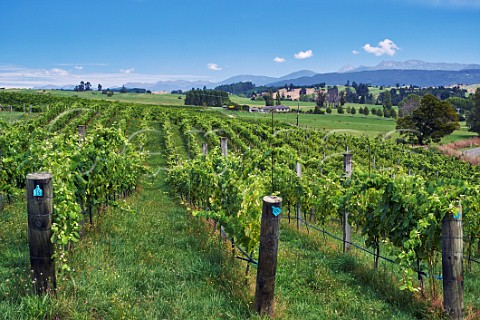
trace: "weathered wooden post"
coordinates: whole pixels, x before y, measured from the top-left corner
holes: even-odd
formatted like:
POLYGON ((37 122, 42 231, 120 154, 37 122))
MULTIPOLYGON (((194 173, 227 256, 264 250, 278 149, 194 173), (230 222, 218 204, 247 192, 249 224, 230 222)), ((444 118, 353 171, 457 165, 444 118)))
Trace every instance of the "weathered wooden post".
POLYGON ((276 270, 277 263, 280 220, 281 206, 282 198, 275 196, 264 196, 263 201, 261 224, 260 243, 258 265, 254 306, 255 310, 262 316, 266 316, 273 317, 274 313, 274 294, 276 270))
MULTIPOLYGON (((227 137, 221 137, 221 150, 222 154, 224 157, 228 157, 228 141, 227 137)), ((226 237, 224 235, 224 227, 220 225, 220 231, 221 239, 224 239, 225 241, 226 237)))
POLYGON ((203 143, 202 146, 202 153, 203 155, 207 155, 208 153, 208 145, 207 143, 203 143))
POLYGON ((455 214, 447 214, 442 221, 442 262, 443 280, 444 302, 444 309, 452 319, 463 319, 464 315, 464 303, 463 299, 464 283, 463 278, 464 274, 463 269, 463 242, 462 219, 462 211, 460 206, 455 214))
POLYGON ((227 137, 221 137, 221 151, 223 156, 227 157, 228 155, 228 141, 227 137))
MULTIPOLYGON (((351 226, 348 221, 348 218, 349 214, 345 208, 344 212, 343 221, 343 252, 346 252, 350 250, 351 234, 351 226)), ((346 179, 351 178, 352 172, 352 154, 347 150, 344 154, 344 169, 346 179)))
POLYGON ((78 125, 77 129, 78 129, 79 142, 83 142, 85 140, 86 134, 86 125, 78 125))
POLYGON ((51 240, 52 233, 51 229, 53 209, 53 195, 52 174, 48 173, 34 173, 26 175, 27 204, 28 216, 28 236, 30 252, 30 261, 34 286, 38 295, 50 292, 55 292, 56 286, 55 265, 52 256, 54 253, 54 246, 51 240))
MULTIPOLYGON (((297 204, 297 230, 299 230, 301 225, 301 207, 300 198, 297 204)), ((299 181, 302 175, 302 168, 300 163, 298 161, 296 164, 296 174, 299 181)))

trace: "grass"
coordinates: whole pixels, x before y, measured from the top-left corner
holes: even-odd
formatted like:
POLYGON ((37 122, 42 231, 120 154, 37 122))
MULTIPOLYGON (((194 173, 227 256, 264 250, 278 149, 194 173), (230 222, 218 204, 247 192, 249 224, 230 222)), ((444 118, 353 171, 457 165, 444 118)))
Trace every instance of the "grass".
POLYGON ((10 123, 10 121, 14 122, 19 120, 25 117, 26 116, 25 113, 21 112, 13 112, 7 111, 3 111, 1 112, 0 113, 0 120, 6 121, 6 122, 10 123))
MULTIPOLYGON (((339 130, 346 133, 351 133, 357 135, 375 136, 379 134, 385 134, 394 130, 396 124, 393 119, 374 116, 352 115, 322 114, 324 115, 316 114, 300 113, 298 116, 300 126, 324 131, 339 130)), ((241 118, 258 120, 259 121, 271 121, 271 114, 227 111, 221 112, 229 116, 237 116, 241 118)), ((274 115, 274 119, 296 125, 297 113, 278 113, 274 115)))

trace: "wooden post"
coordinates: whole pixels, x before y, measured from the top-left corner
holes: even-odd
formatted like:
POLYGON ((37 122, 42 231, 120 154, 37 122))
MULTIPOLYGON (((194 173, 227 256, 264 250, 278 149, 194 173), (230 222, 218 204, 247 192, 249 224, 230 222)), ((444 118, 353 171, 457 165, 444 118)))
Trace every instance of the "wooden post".
POLYGON ((207 155, 208 153, 208 147, 207 143, 203 143, 202 146, 202 153, 203 155, 207 155))
POLYGON ((443 280, 444 302, 444 309, 452 319, 463 319, 464 315, 464 308, 463 293, 464 289, 463 272, 463 242, 462 219, 461 215, 462 213, 460 206, 456 214, 447 214, 442 221, 442 262, 443 280))
MULTIPOLYGON (((228 141, 227 137, 221 137, 221 150, 222 154, 224 157, 228 157, 228 141)), ((221 224, 220 226, 220 234, 222 239, 225 240, 226 238, 224 235, 224 228, 221 224)))
POLYGON ((54 246, 51 240, 52 233, 51 229, 53 209, 53 195, 52 174, 48 173, 35 173, 26 175, 27 204, 28 216, 28 236, 30 252, 30 260, 34 287, 38 295, 50 292, 55 292, 56 286, 55 265, 52 256, 54 253, 54 246))
MULTIPOLYGON (((343 221, 343 251, 344 253, 350 250, 351 234, 351 226, 348 221, 348 218, 349 214, 345 208, 344 212, 343 221)), ((344 155, 344 170, 346 178, 351 178, 352 170, 352 154, 347 151, 344 155)))
POLYGON ((254 309, 262 316, 266 316, 273 317, 274 313, 274 294, 276 270, 277 262, 281 206, 282 198, 274 196, 264 196, 263 201, 261 223, 260 244, 255 296, 254 309))
MULTIPOLYGON (((302 218, 301 215, 301 208, 300 199, 297 204, 297 230, 299 230, 301 225, 300 220, 302 218)), ((298 161, 296 164, 296 173, 298 180, 301 178, 302 174, 302 168, 300 163, 298 161)))
POLYGON ((79 142, 83 142, 85 140, 86 134, 86 125, 78 125, 77 130, 78 128, 79 142))
POLYGON ((222 155, 226 157, 228 156, 228 141, 227 137, 221 137, 221 147, 222 155))

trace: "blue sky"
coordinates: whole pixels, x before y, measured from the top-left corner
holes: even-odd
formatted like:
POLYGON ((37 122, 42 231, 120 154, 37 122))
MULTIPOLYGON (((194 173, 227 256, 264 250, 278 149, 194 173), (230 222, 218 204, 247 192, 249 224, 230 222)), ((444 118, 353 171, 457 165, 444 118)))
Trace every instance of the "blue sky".
POLYGON ((154 0, 86 0, 77 2, 61 0, 4 0, 1 7, 0 30, 0 87, 26 87, 48 84, 76 84, 81 80, 112 86, 134 81, 151 83, 164 80, 200 80, 219 81, 235 75, 246 74, 278 76, 305 69, 317 72, 335 72, 344 66, 375 65, 384 60, 402 61, 415 59, 431 62, 480 63, 480 0, 341 0, 331 1, 309 0, 183 0, 174 1, 154 0))

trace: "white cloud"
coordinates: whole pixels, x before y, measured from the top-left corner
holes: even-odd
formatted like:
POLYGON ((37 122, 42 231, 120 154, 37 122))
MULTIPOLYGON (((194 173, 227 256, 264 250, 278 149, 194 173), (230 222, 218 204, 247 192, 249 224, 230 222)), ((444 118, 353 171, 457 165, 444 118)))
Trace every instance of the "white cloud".
POLYGON ((82 70, 85 68, 82 66, 75 66, 74 68, 77 70, 82 70))
POLYGON ((206 76, 190 75, 148 74, 115 72, 95 73, 70 73, 65 70, 57 68, 49 69, 44 69, 30 68, 22 66, 8 65, 0 65, 0 87, 13 88, 30 88, 35 86, 54 85, 60 86, 71 85, 75 85, 83 81, 88 81, 94 84, 100 83, 105 87, 121 86, 122 84, 130 82, 141 83, 154 83, 160 81, 165 81, 186 80, 193 81, 210 79, 206 76))
POLYGON ((218 71, 223 70, 221 69, 224 69, 217 64, 213 63, 209 63, 208 62, 207 67, 209 70, 218 71))
POLYGON ((63 69, 57 68, 52 68, 54 69, 44 70, 43 71, 46 75, 57 76, 68 76, 69 74, 69 72, 63 69))
POLYGON ((309 58, 313 56, 313 52, 312 50, 308 50, 306 51, 301 51, 293 55, 297 59, 305 59, 309 58))
POLYGON ((371 46, 371 45, 367 43, 363 47, 363 48, 366 52, 371 53, 377 56, 381 56, 385 54, 392 56, 395 55, 396 52, 399 48, 393 41, 389 39, 385 39, 385 40, 379 42, 378 47, 371 46))
POLYGON ((360 51, 354 50, 353 49, 352 54, 356 55, 360 53, 358 52, 360 51))
POLYGON ((281 57, 276 56, 273 60, 274 62, 281 63, 286 62, 286 59, 281 57))
POLYGON ((136 70, 133 68, 130 68, 126 69, 121 69, 120 71, 121 73, 130 74, 134 72, 136 70))

